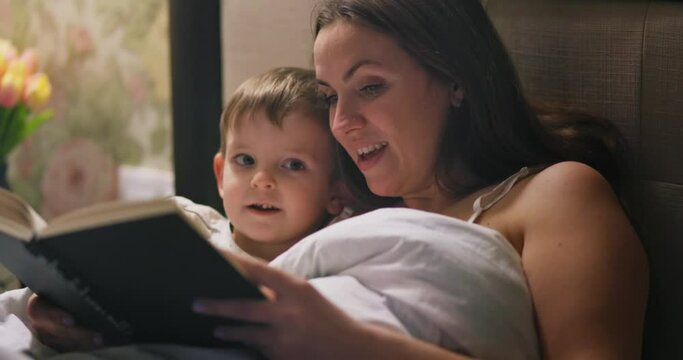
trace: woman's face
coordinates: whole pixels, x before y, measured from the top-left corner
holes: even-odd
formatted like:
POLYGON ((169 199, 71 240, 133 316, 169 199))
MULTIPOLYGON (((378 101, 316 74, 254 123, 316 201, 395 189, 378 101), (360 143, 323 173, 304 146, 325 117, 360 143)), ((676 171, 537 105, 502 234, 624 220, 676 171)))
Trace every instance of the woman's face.
POLYGON ((405 201, 412 196, 420 197, 436 189, 435 166, 441 138, 451 103, 459 104, 463 92, 454 90, 453 86, 434 78, 391 37, 364 26, 339 21, 323 28, 315 39, 314 50, 315 71, 322 91, 330 102, 330 126, 335 137, 349 154, 365 177, 370 190, 377 195, 403 197, 405 201))

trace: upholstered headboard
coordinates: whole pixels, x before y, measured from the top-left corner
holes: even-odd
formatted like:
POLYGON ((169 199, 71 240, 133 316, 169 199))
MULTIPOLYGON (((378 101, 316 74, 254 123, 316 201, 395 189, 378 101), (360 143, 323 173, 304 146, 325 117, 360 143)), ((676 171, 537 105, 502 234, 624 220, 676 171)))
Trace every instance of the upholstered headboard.
POLYGON ((683 3, 659 1, 572 1, 488 0, 487 9, 513 58, 528 97, 535 100, 564 103, 596 113, 614 121, 627 138, 632 163, 627 190, 632 213, 649 257, 651 274, 651 295, 646 326, 644 359, 683 358, 683 3))

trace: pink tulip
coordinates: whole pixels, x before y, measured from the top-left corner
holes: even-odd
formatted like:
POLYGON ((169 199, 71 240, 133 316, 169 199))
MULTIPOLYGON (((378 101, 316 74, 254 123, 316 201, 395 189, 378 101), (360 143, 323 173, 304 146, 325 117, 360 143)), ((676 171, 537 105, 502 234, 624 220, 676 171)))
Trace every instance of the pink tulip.
POLYGON ((38 67, 38 63, 36 51, 32 47, 24 50, 19 59, 25 66, 27 75, 30 75, 35 73, 38 67))
POLYGON ((0 81, 0 105, 7 107, 13 107, 17 103, 20 98, 24 86, 25 78, 22 74, 7 71, 4 75, 0 81))

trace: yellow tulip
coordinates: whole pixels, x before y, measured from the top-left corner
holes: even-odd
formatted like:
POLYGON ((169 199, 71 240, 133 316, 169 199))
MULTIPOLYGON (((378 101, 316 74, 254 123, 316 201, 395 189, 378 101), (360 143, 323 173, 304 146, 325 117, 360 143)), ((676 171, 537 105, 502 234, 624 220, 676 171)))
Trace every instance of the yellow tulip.
POLYGON ((49 100, 52 91, 50 81, 46 74, 38 72, 29 77, 26 83, 26 88, 24 94, 24 101, 27 106, 32 109, 37 109, 44 105, 49 100))
POLYGON ((25 79, 28 75, 27 68, 26 64, 24 62, 15 59, 9 63, 6 72, 6 74, 12 74, 16 75, 25 79))
POLYGON ((37 55, 34 49, 28 48, 23 51, 19 59, 19 61, 25 65, 27 76, 35 73, 38 67, 37 55))
POLYGON ((10 63, 14 61, 17 55, 17 51, 15 47, 8 41, 0 38, 0 78, 4 75, 10 63))

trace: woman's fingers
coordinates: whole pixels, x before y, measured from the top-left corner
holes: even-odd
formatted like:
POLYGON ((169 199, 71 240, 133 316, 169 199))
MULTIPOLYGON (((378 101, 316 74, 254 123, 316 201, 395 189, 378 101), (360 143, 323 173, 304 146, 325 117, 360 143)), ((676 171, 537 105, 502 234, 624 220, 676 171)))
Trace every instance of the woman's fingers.
POLYGON ((273 335, 271 328, 267 326, 251 325, 245 325, 243 326, 220 326, 215 329, 214 336, 220 340, 232 342, 238 342, 253 346, 257 348, 262 349, 272 343, 273 335))
POLYGON ((269 267, 266 263, 229 253, 229 258, 254 282, 273 291, 274 296, 267 296, 268 300, 236 300, 198 299, 194 305, 195 311, 202 314, 245 321, 248 324, 231 326, 220 326, 215 329, 214 337, 226 341, 243 343, 252 347, 269 359, 292 359, 325 358, 332 352, 344 358, 352 358, 342 354, 350 352, 348 344, 354 344, 362 340, 363 335, 357 323, 327 300, 310 284, 304 279, 290 275, 278 269, 269 267))
POLYGON ((238 300, 199 299, 198 299, 193 303, 193 310, 197 313, 208 315, 235 319, 255 323, 267 323, 272 321, 275 315, 272 309, 274 304, 265 300, 250 300, 246 301, 238 300))
POLYGON ((268 300, 233 300, 199 299, 194 304, 195 311, 206 315, 237 319, 249 323, 241 326, 221 326, 215 329, 215 336, 221 340, 246 343, 270 359, 311 358, 325 358, 330 352, 342 354, 349 351, 348 345, 362 340, 362 335, 356 322, 327 300, 310 284, 304 279, 293 276, 270 266, 264 262, 234 254, 226 254, 230 260, 244 271, 245 275, 258 285, 271 290, 274 296, 267 296, 268 300))

